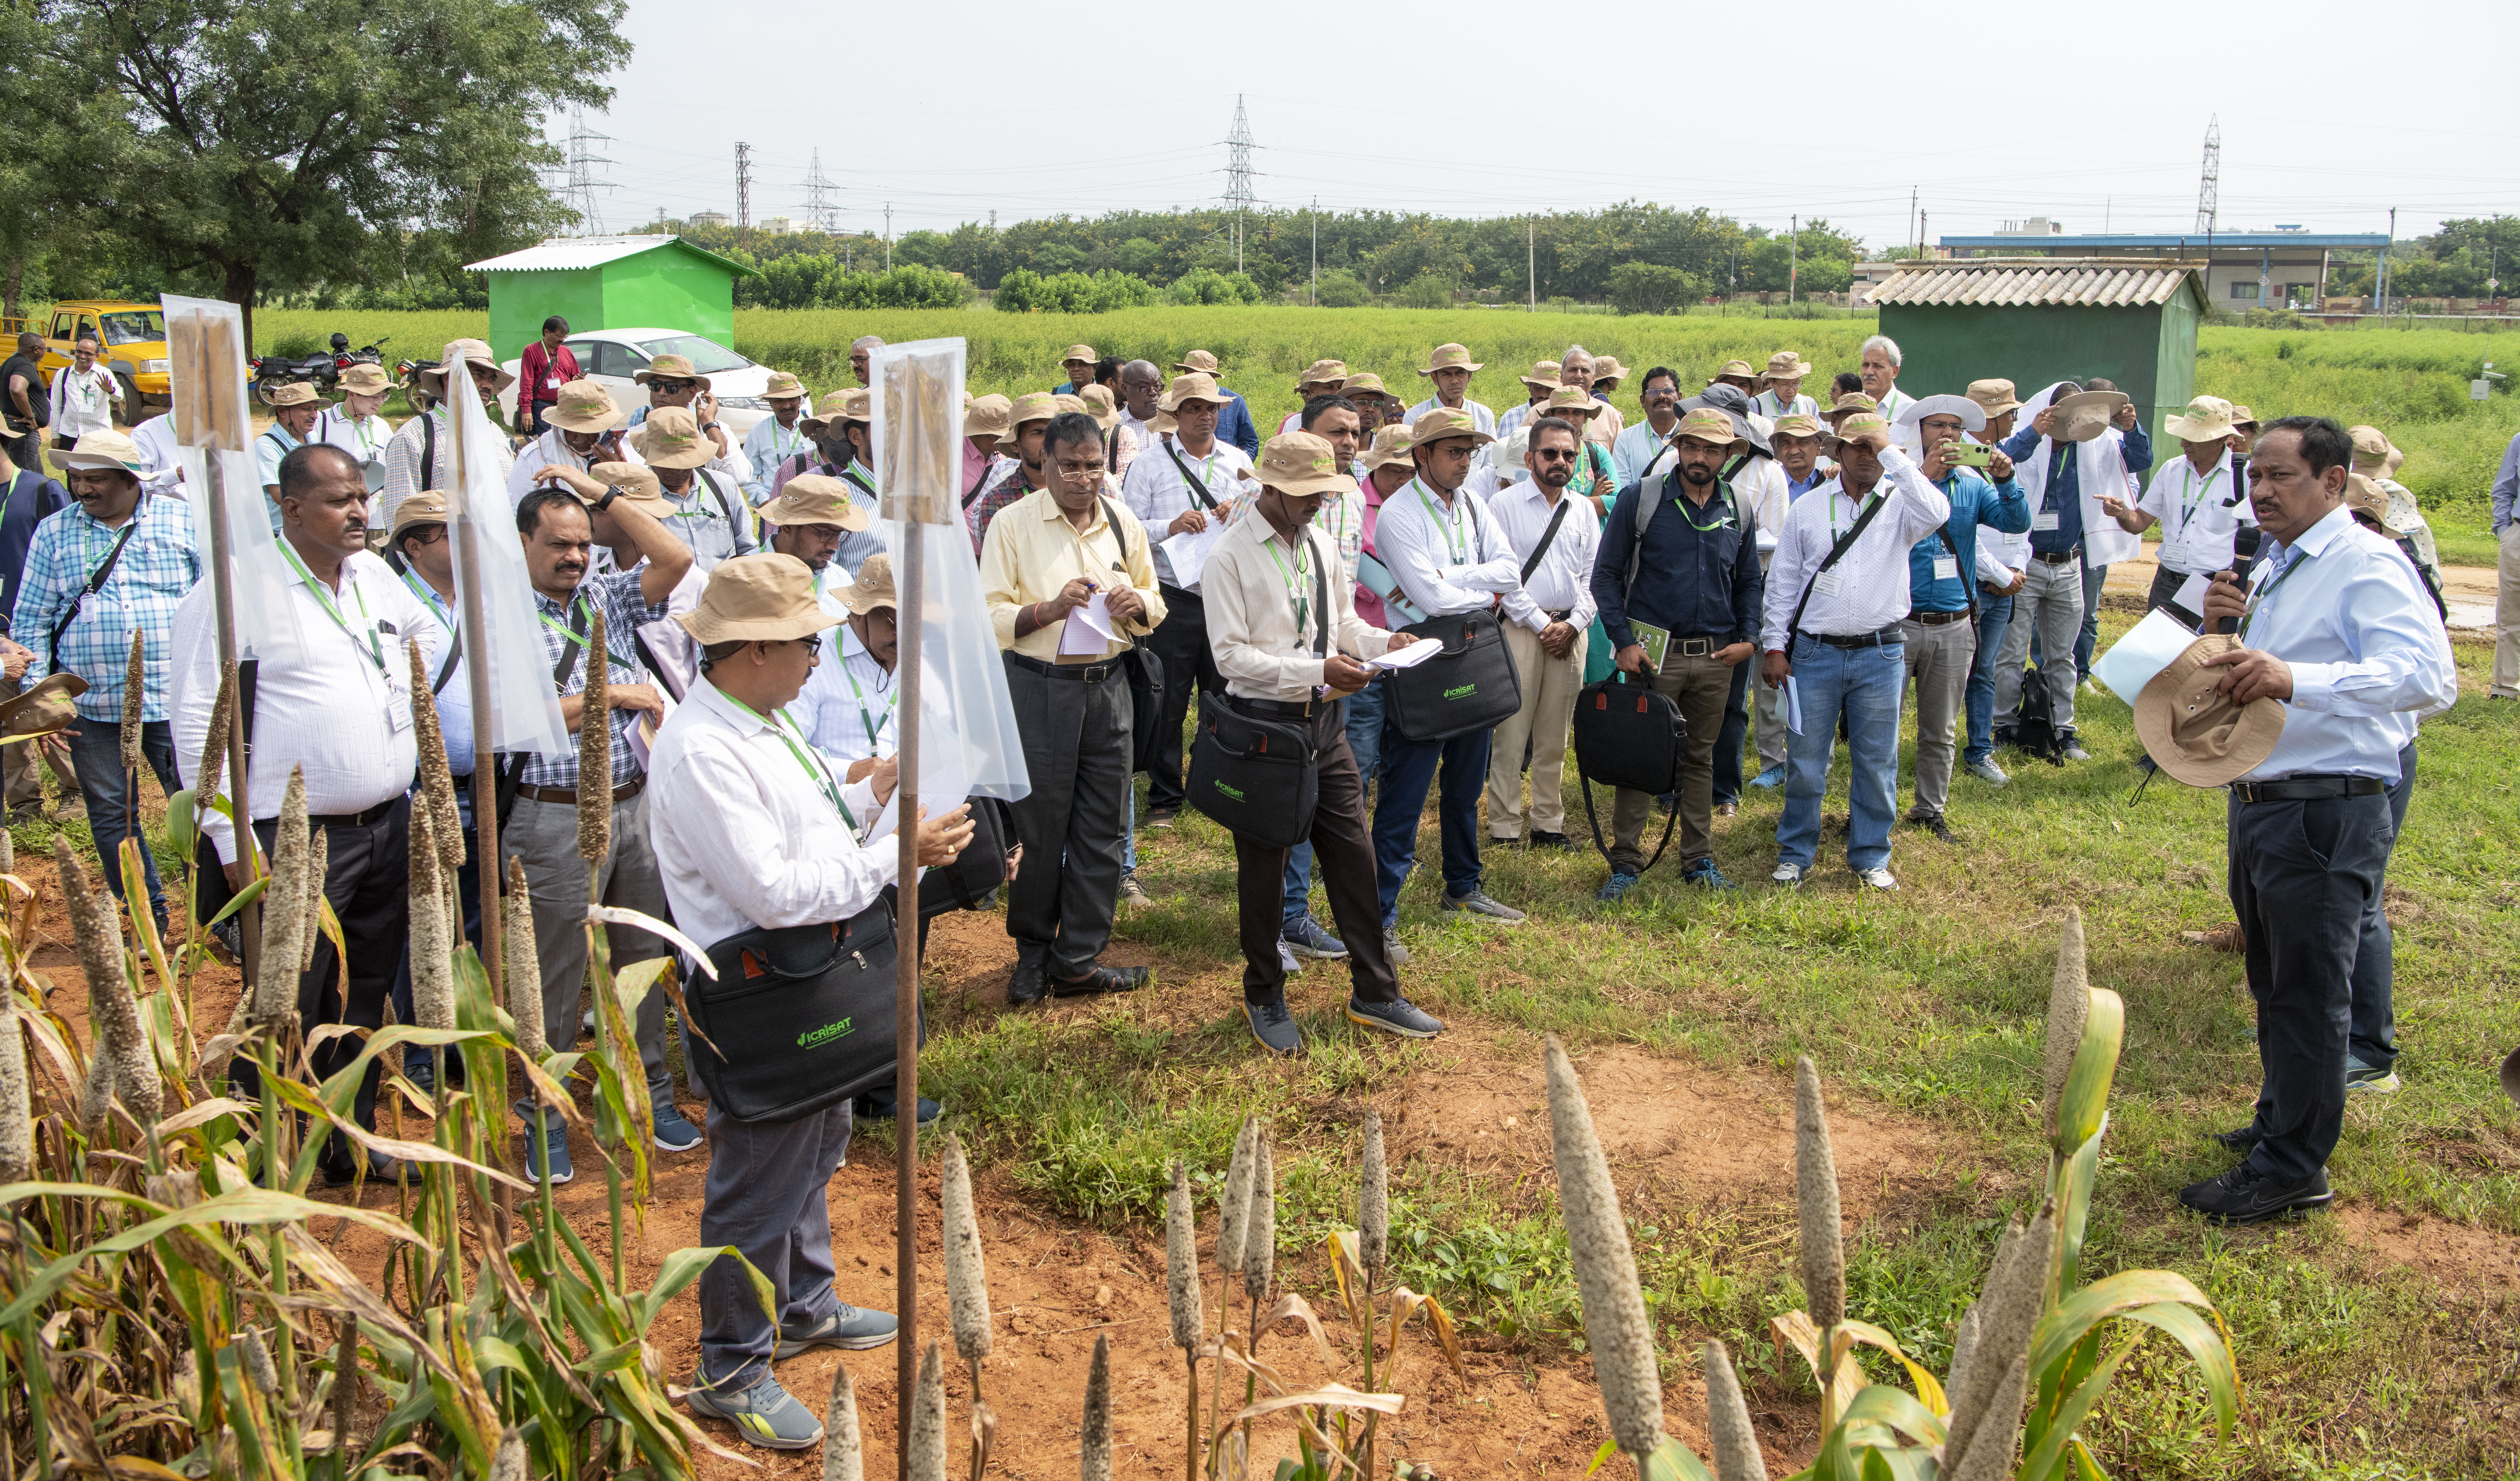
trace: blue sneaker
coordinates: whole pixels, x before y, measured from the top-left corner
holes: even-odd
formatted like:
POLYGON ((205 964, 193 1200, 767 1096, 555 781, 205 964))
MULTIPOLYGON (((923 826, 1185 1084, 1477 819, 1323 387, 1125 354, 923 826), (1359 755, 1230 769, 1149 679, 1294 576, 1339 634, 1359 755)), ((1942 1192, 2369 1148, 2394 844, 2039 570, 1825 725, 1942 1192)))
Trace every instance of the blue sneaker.
POLYGON ((1439 1036, 1445 1028, 1443 1023, 1403 999, 1396 999, 1386 1003, 1370 1003, 1352 997, 1345 1008, 1345 1015, 1350 1022, 1401 1037, 1425 1039, 1439 1036))
POLYGON ((1301 1038, 1282 995, 1267 1003, 1245 1003, 1246 1017, 1253 1037, 1264 1049, 1281 1055, 1291 1055, 1301 1049, 1301 1038))
POLYGON ((1598 903, 1617 904, 1639 882, 1640 875, 1623 870, 1612 872, 1605 883, 1597 890, 1595 898, 1598 903))
POLYGON ((671 1152, 688 1151, 702 1144, 702 1134, 667 1099, 657 1099, 653 1105, 652 1128, 654 1144, 660 1149, 671 1152))
POLYGON ((803 1331, 781 1328, 774 1356, 782 1362, 814 1348, 827 1346, 846 1351, 869 1350, 890 1344, 898 1333, 898 1320, 890 1314, 855 1308, 841 1302, 833 1313, 803 1331))
POLYGON ((1348 957, 1348 950, 1342 941, 1332 936, 1308 913, 1296 921, 1286 924, 1282 931, 1282 938, 1296 956, 1316 960, 1339 960, 1348 957))
POLYGON ((540 1137, 529 1131, 525 1137, 525 1157, 530 1177, 543 1178, 548 1165, 548 1181, 555 1186, 565 1185, 573 1179, 573 1172, 567 1147, 565 1125, 545 1127, 540 1137), (537 1143, 542 1155, 537 1157, 537 1143))
POLYGON ((1710 856, 1696 861, 1685 869, 1681 876, 1684 882, 1715 890, 1732 890, 1738 887, 1720 872, 1710 856))
POLYGON ((1764 788, 1773 788, 1782 785, 1787 775, 1787 767, 1781 763, 1764 768, 1752 781, 1750 785, 1764 788))
POLYGON ((697 1381, 687 1392, 686 1401, 696 1414, 731 1421, 739 1437, 752 1445, 777 1450, 805 1450, 822 1441, 825 1430, 807 1407, 786 1391, 774 1376, 765 1373, 754 1385, 739 1391, 721 1390, 697 1381))

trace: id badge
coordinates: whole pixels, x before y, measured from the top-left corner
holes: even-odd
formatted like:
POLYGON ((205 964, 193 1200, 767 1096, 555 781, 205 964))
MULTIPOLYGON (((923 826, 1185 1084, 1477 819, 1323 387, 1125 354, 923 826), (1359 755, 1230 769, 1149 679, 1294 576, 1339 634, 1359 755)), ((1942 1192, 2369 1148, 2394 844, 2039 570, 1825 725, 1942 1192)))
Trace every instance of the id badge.
POLYGON ((1813 592, 1820 597, 1833 598, 1838 594, 1842 583, 1842 574, 1834 569, 1819 574, 1814 580, 1813 592))
POLYGON ((388 685, 387 705, 387 716, 390 734, 399 735, 412 729, 414 722, 412 707, 412 696, 408 689, 388 685))
POLYGON ((2032 528, 2037 532, 2053 532, 2059 528, 2059 516, 2053 511, 2044 511, 2037 514, 2034 517, 2032 528))
POLYGON ((1932 563, 1932 576, 1935 581, 1958 579, 1958 560, 1947 556, 1933 559, 1932 563))

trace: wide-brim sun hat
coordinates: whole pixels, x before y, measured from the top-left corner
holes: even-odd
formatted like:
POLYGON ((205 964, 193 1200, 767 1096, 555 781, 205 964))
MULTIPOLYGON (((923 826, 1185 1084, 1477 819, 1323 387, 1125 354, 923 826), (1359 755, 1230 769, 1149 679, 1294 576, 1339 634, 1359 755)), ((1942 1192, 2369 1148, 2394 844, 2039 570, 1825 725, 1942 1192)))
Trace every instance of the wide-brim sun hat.
POLYGON ((1186 353, 1183 359, 1175 363, 1173 368, 1176 372, 1189 373, 1200 373, 1212 376, 1220 370, 1220 360, 1212 352, 1202 349, 1194 349, 1186 353))
POLYGON ((2019 410, 2023 403, 2018 399, 2015 384, 2009 380, 1997 378, 1972 381, 1965 392, 1967 398, 1976 403, 1989 419, 2019 410))
POLYGON ((1746 381, 1755 381, 1760 373, 1743 360, 1736 359, 1726 362, 1707 381, 1708 386, 1731 378, 1746 381))
POLYGON ((768 376, 762 395, 764 400, 795 399, 802 400, 808 395, 801 379, 789 373, 774 372, 768 376))
POLYGON ((1001 393, 988 393, 972 399, 964 411, 963 435, 968 438, 986 437, 994 439, 1003 438, 1010 430, 1011 398, 1001 393))
POLYGON ((425 391, 443 398, 445 379, 456 359, 492 366, 498 377, 492 392, 502 391, 517 382, 517 375, 499 366, 488 344, 480 339, 465 338, 448 342, 444 347, 438 365, 415 371, 413 378, 425 391))
POLYGON ((1944 393, 1917 399, 1902 409, 1897 419, 1897 425, 1904 427, 1918 427, 1927 417, 1942 415, 1958 416, 1961 421, 1963 429, 1970 432, 1983 431, 1987 423, 1987 413, 1979 403, 1967 396, 1944 393))
POLYGON ((1006 430, 999 436, 998 451, 1011 455, 1018 452, 1021 429, 1029 423, 1050 421, 1058 414, 1057 399, 1051 392, 1030 392, 1013 399, 1011 404, 1006 430))
POLYGON ((854 533, 870 527, 870 516, 852 499, 848 483, 831 475, 807 473, 790 476, 777 497, 760 507, 757 513, 764 521, 781 527, 818 525, 835 526, 854 533))
POLYGON ((2165 429, 2170 435, 2182 441, 2206 442, 2227 439, 2236 427, 2231 404, 2218 397, 2199 396, 2192 399, 2183 415, 2165 419, 2165 429))
POLYGON ((1480 446, 1492 442, 1493 436, 1478 429, 1474 418, 1466 408, 1455 409, 1438 406, 1422 413, 1409 428, 1409 446, 1411 450, 1453 437, 1470 437, 1480 446))
POLYGON ((1868 431, 1879 431, 1887 437, 1891 430, 1889 422, 1876 411, 1855 411, 1844 416, 1824 440, 1824 450, 1833 451, 1851 442, 1856 436, 1868 431))
POLYGON ((1854 413, 1870 413, 1878 411, 1878 403, 1868 394, 1861 392, 1848 392, 1836 398, 1834 402, 1821 413, 1822 417, 1832 421, 1854 413))
POLYGON ((1202 401, 1222 408, 1228 400, 1218 387, 1213 376, 1203 371, 1192 371, 1176 377, 1159 402, 1158 409, 1165 412, 1175 412, 1190 402, 1202 401))
POLYGON ((357 362, 340 373, 338 384, 343 393, 357 395, 382 395, 399 386, 382 366, 366 362, 357 362))
POLYGON ((1061 366, 1070 363, 1081 363, 1092 366, 1098 363, 1100 358, 1092 345, 1080 342, 1068 345, 1061 355, 1061 366))
POLYGON ((1120 421, 1120 413, 1115 396, 1109 386, 1097 383, 1086 386, 1078 395, 1088 413, 1095 421, 1099 428, 1107 435, 1116 428, 1120 421))
POLYGON ((2070 442, 2086 442, 2097 438, 2108 429, 2118 408, 2132 404, 2131 397, 2116 391, 2083 391, 2057 399, 2051 405, 2052 418, 2050 435, 2059 440, 2070 442))
POLYGON ((1535 389, 1550 390, 1561 383, 1562 363, 1557 361, 1546 360, 1535 363, 1530 374, 1518 378, 1522 383, 1535 389))
POLYGON ((1815 368, 1795 351, 1779 350, 1770 356, 1762 378, 1771 381, 1788 380, 1799 381, 1813 375, 1815 368))
POLYGON ((68 451, 53 454, 54 463, 65 470, 77 469, 125 471, 139 476, 150 471, 150 465, 129 437, 119 432, 101 430, 82 434, 68 451))
POLYGON ((799 426, 809 437, 819 437, 831 424, 851 422, 872 423, 872 389, 861 386, 838 389, 825 394, 814 417, 800 418, 799 426))
POLYGON ((627 416, 603 385, 591 380, 582 379, 565 383, 560 390, 557 403, 543 414, 546 422, 569 431, 596 433, 616 429, 626 424, 627 416))
POLYGON ((2285 725, 2285 706, 2272 696, 2262 696, 2242 706, 2219 687, 2225 672, 2204 667, 2204 659, 2242 647, 2236 635, 2214 635, 2199 638, 2146 683, 2134 703, 2136 728, 2146 750, 2160 768, 2178 780, 2203 788, 2228 785, 2263 763, 2277 744, 2285 725))
POLYGON ((1686 413, 1677 424, 1671 436, 1674 442, 1686 438, 1712 443, 1722 447, 1728 457, 1737 454, 1750 445, 1749 439, 1740 435, 1731 416, 1721 410, 1710 407, 1702 407, 1686 413))
POLYGON ((1260 485, 1293 497, 1337 494, 1356 486, 1352 476, 1337 471, 1334 451, 1328 442, 1315 434, 1299 430, 1281 434, 1264 444, 1256 471, 1260 485))
POLYGON ((1390 391, 1378 376, 1370 372, 1351 375, 1340 392, 1352 400, 1358 397, 1380 398, 1399 400, 1397 393, 1390 391))
POLYGON ((1630 372, 1614 355, 1603 354, 1596 357, 1593 383, 1596 388, 1612 388, 1629 376, 1630 372))
POLYGON ((265 404, 276 410, 297 405, 322 404, 322 395, 311 382, 289 382, 275 387, 263 396, 265 404))
POLYGON ((634 373, 632 378, 635 382, 643 385, 659 379, 680 380, 696 381, 700 390, 706 391, 712 388, 710 379, 698 373, 694 364, 688 357, 677 354, 662 354, 654 357, 647 367, 634 373))
POLYGON ((410 529, 430 524, 442 525, 449 522, 448 502, 445 494, 438 490, 422 490, 407 496, 397 505, 388 537, 389 545, 410 529))
POLYGON ((775 552, 756 552, 723 561, 711 570, 698 606, 673 617, 703 649, 724 642, 788 641, 812 636, 838 625, 844 619, 829 610, 817 597, 813 570, 797 558, 775 552))
POLYGON ((2389 524, 2390 497, 2371 476, 2360 472, 2348 472, 2345 502, 2352 513, 2368 517, 2384 537, 2394 540, 2402 537, 2403 532, 2389 524))
POLYGON ((891 608, 898 612, 899 604, 888 552, 877 552, 869 557, 859 570, 852 584, 836 594, 852 615, 864 616, 878 608, 891 608))
POLYGON ((671 517, 674 512, 670 502, 665 499, 660 481, 652 468, 629 462, 611 462, 590 465, 587 474, 619 492, 615 504, 627 503, 660 520, 671 517))
POLYGON ((700 468, 716 456, 715 443, 701 432, 690 410, 681 406, 654 409, 641 426, 631 432, 629 439, 634 450, 650 467, 684 470, 700 468))
POLYGON ((1562 418, 1571 416, 1588 420, 1603 411, 1606 405, 1582 387, 1562 385, 1552 391, 1537 415, 1562 418))
POLYGON ((0 701, 0 736, 12 737, 45 735, 66 729, 79 718, 73 700, 89 689, 87 682, 73 673, 54 672, 20 694, 0 701))
POLYGON ((1484 362, 1475 362, 1465 344, 1449 342, 1437 346, 1430 354, 1427 365, 1417 372, 1422 377, 1430 377, 1439 370, 1460 369, 1474 374, 1484 368, 1484 362))
POLYGON ((1377 428, 1368 450, 1359 456, 1358 465, 1368 475, 1381 468, 1395 464, 1411 464, 1412 436, 1410 427, 1397 424, 1390 424, 1377 428))
POLYGON ((1310 386, 1327 386, 1334 391, 1344 385, 1350 374, 1344 361, 1333 359, 1318 359, 1299 375, 1296 387, 1299 392, 1310 386))

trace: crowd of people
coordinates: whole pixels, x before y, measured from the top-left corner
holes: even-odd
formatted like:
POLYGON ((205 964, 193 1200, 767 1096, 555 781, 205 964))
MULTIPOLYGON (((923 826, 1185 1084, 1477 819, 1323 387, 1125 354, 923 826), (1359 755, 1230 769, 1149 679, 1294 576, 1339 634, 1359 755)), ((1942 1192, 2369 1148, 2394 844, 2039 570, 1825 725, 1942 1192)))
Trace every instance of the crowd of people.
MULTIPOLYGON (((1842 748, 1850 784, 1844 860, 1861 889, 1892 891, 1903 710, 1916 713, 1906 823, 1956 845, 1956 770, 1984 807, 2009 780, 1997 755, 2077 765, 2105 572, 2161 529, 2148 606, 2224 649, 2183 654, 2198 709, 2283 710, 2280 739, 2250 754, 2179 731, 2139 760, 2193 781, 2199 745, 2229 762, 2231 927, 2259 1007, 2264 1087, 2254 1123, 2224 1138, 2245 1160, 2182 1196, 2211 1217, 2239 1222, 2319 1204, 2348 1089, 2394 1089, 2389 947, 2379 883, 2413 780, 2415 723, 2456 696, 2430 541, 2380 431, 2197 398, 2165 423, 2178 450, 2158 456, 2138 406, 2105 380, 1902 388, 1900 346, 1877 335, 1829 385, 1797 350, 1692 371, 1645 369, 1633 425, 1604 397, 1634 373, 1579 344, 1532 367, 1503 414, 1469 394, 1485 365, 1460 342, 1430 349, 1416 401, 1331 358, 1299 373, 1300 407, 1266 439, 1206 350, 1162 366, 1069 345, 1053 389, 967 398, 958 494, 1030 783, 1012 805, 932 798, 915 847, 939 870, 980 850, 1005 889, 1012 1005, 1145 989, 1152 970, 1103 960, 1118 910, 1148 900, 1137 843, 1198 807, 1234 830, 1246 1024, 1267 1053, 1302 1049, 1286 984, 1310 963, 1346 964, 1345 1021, 1410 1039, 1445 1031, 1404 992, 1401 908, 1430 792, 1439 821, 1440 917, 1510 928, 1536 904, 1492 894, 1483 861, 1493 849, 1571 849, 1566 765, 1584 696, 1659 696, 1678 737, 1668 784, 1614 787, 1597 901, 1617 908, 1662 853, 1645 836, 1659 808, 1687 886, 1732 891, 1714 841, 1749 787, 1782 787, 1771 883, 1797 888, 1821 866, 1822 797, 1842 748)), ((610 827, 597 892, 716 948, 762 931, 890 941, 896 851, 863 842, 897 785, 897 603, 872 460, 871 338, 853 346, 854 383, 813 400, 798 377, 773 375, 766 418, 740 440, 719 421, 708 379, 669 354, 637 374, 638 407, 577 374, 560 322, 533 347, 518 439, 501 452, 545 662, 567 729, 611 728, 610 827)), ((418 704, 434 705, 466 810, 491 806, 533 898, 547 1041, 572 1044, 584 1014, 579 753, 474 756, 449 539, 450 370, 421 371, 424 413, 388 428, 384 373, 354 366, 334 407, 310 386, 281 387, 256 447, 298 636, 260 651, 247 712, 252 830, 267 851, 290 771, 301 770, 348 967, 321 941, 298 988, 304 1020, 371 1028, 411 1015, 404 897, 418 704), (400 649, 424 650, 424 696, 400 649)), ((168 915, 153 853, 129 881, 111 843, 140 828, 117 741, 133 632, 140 634, 144 755, 170 791, 201 754, 217 687, 216 624, 165 417, 124 434, 90 419, 69 375, 53 387, 56 483, 26 437, 10 442, 0 530, 11 734, 58 729, 66 746, 10 745, 9 804, 33 806, 45 763, 85 806, 111 888, 168 915)), ((892 1319, 837 1300, 821 1190, 860 1116, 899 1112, 884 1083, 779 1118, 679 1109, 662 995, 647 996, 635 1026, 662 1151, 710 1150, 702 1237, 744 1250, 782 1295, 775 1324, 736 1275, 705 1279, 698 1407, 767 1447, 810 1445, 820 1426, 769 1372, 778 1357, 891 1341, 892 1319)), ((202 811, 200 913, 250 881, 253 851, 202 811)), ((526 1166, 555 1183, 572 1177, 562 1118, 519 1105, 526 1166)), ((490 409, 515 379, 470 339, 445 352, 490 409)), ((389 1170, 337 1138, 324 1171, 338 1186, 389 1170)), ((668 942, 624 926, 609 937, 616 966, 667 954, 668 942)), ((477 940, 479 865, 466 863, 461 898, 477 940)), ((415 1055, 401 1068, 419 1085, 460 1070, 415 1055)), ((332 1039, 316 1067, 349 1062, 351 1039, 332 1039)))

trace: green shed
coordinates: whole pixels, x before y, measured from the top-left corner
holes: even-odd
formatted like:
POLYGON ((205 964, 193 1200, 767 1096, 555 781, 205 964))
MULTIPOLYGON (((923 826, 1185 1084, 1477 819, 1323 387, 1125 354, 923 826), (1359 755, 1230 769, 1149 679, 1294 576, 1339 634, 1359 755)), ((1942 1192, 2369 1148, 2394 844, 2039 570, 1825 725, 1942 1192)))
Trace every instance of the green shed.
POLYGON ((674 236, 609 236, 549 240, 536 247, 466 266, 488 275, 491 350, 502 361, 521 354, 523 346, 540 337, 543 320, 556 313, 566 319, 573 333, 609 328, 661 327, 688 331, 732 346, 733 284, 736 275, 761 276, 755 269, 699 248, 674 236))
POLYGON ((2198 275, 2203 263, 2147 259, 2040 257, 2021 259, 1982 258, 1922 263, 1884 282, 1865 296, 1880 310, 1880 332, 1899 343, 1903 357, 1899 387, 1912 395, 1962 392, 1973 380, 2009 378, 2023 398, 2059 380, 2110 379, 2135 401, 2159 445, 2167 417, 2182 412, 2193 395, 2198 325, 2206 309, 2198 275))

